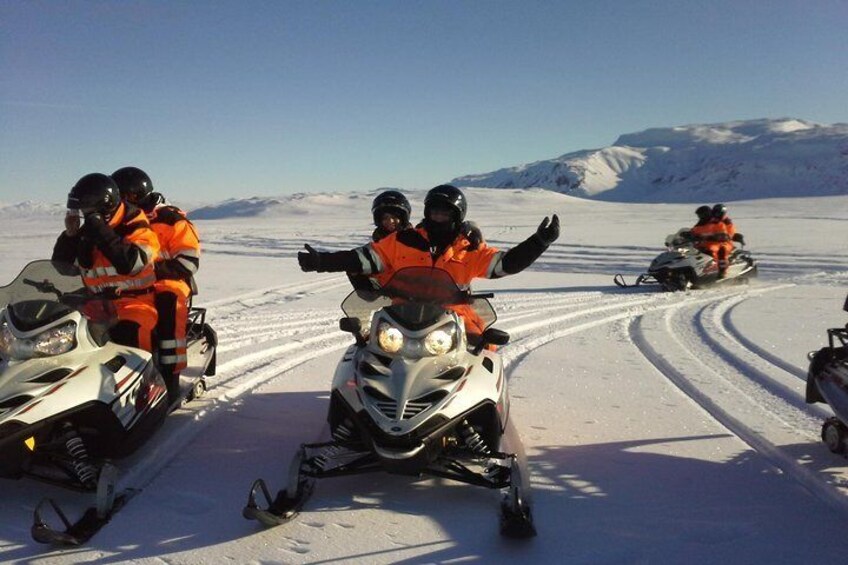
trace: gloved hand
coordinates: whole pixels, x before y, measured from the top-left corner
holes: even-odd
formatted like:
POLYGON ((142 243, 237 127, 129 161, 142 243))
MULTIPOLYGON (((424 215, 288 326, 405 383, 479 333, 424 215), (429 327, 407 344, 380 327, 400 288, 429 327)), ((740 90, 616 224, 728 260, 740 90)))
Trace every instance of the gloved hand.
POLYGON ((81 229, 81 233, 92 239, 103 239, 104 235, 109 229, 108 225, 102 214, 95 212, 85 215, 83 225, 81 229))
POLYGON ((73 237, 79 235, 81 224, 81 218, 78 212, 69 210, 64 219, 65 230, 66 236, 73 237))
POLYGON ((542 244, 548 246, 558 238, 560 232, 558 215, 554 213, 549 224, 549 218, 545 217, 537 229, 536 234, 535 234, 542 244))
POLYGON ((732 238, 733 241, 739 243, 744 247, 745 243, 744 236, 740 233, 736 233, 732 238))
POLYGON ((307 272, 311 272, 318 271, 320 264, 320 254, 308 244, 303 245, 307 251, 305 252, 298 252, 297 258, 302 271, 307 272))
POLYGON ((480 245, 484 240, 481 231, 475 222, 470 221, 466 221, 462 223, 461 231, 462 233, 470 243, 468 250, 472 251, 478 249, 480 245))

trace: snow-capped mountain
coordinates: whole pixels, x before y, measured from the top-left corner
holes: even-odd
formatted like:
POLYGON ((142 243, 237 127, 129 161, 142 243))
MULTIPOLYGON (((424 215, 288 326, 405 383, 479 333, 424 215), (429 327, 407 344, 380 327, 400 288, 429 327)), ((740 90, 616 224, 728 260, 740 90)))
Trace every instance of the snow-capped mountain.
POLYGON ((9 218, 29 218, 33 217, 61 215, 65 213, 66 209, 65 205, 60 203, 47 203, 28 200, 17 203, 8 203, 0 202, 0 218, 8 219, 9 218))
POLYGON ((733 200, 772 197, 821 196, 848 193, 848 124, 823 125, 797 119, 785 118, 742 121, 713 124, 650 129, 620 136, 612 146, 569 153, 553 159, 452 179, 452 183, 461 186, 508 188, 540 187, 577 196, 609 201, 690 202, 705 200, 733 200))

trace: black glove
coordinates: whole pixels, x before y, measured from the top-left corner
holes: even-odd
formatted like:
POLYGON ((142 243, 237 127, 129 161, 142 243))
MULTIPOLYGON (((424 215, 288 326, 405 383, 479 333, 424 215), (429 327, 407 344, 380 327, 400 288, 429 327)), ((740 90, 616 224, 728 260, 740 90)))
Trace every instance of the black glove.
POLYGON ((96 212, 85 215, 83 225, 80 230, 81 233, 91 239, 99 241, 107 238, 113 231, 108 225, 102 214, 96 212))
POLYGON ((733 235, 732 240, 735 242, 740 243, 743 247, 745 244, 744 236, 741 233, 737 233, 733 235))
POLYGON ((302 271, 309 272, 317 271, 320 267, 320 254, 313 248, 309 245, 305 243, 306 252, 298 252, 298 262, 302 271))
POLYGON ((474 251, 479 248, 480 244, 484 242, 481 230, 479 228, 474 222, 466 221, 462 223, 461 231, 462 233, 470 243, 468 250, 474 251))
POLYGON ((543 245, 548 246, 557 239, 558 239, 560 230, 559 227, 559 220, 557 214, 553 214, 549 224, 549 218, 545 217, 537 229, 536 236, 543 245))

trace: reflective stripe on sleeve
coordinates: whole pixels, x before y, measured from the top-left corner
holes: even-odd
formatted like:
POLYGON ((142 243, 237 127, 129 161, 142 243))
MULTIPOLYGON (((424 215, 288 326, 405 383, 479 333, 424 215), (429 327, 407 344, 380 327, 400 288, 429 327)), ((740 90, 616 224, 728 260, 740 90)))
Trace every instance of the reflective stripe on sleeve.
POLYGON ((198 271, 198 266, 199 260, 195 258, 189 257, 185 257, 181 256, 177 257, 177 261, 191 273, 194 274, 198 271))
POLYGON ((383 264, 378 254, 369 245, 357 248, 356 252, 362 267, 362 274, 373 274, 383 272, 383 264))
POLYGON ((160 358, 160 363, 166 365, 175 365, 179 362, 183 362, 183 363, 187 362, 187 355, 161 355, 160 358))
POLYGON ((489 266, 487 270, 487 278, 499 278, 507 275, 508 273, 504 271, 502 263, 504 252, 499 251, 493 255, 490 261, 489 266))

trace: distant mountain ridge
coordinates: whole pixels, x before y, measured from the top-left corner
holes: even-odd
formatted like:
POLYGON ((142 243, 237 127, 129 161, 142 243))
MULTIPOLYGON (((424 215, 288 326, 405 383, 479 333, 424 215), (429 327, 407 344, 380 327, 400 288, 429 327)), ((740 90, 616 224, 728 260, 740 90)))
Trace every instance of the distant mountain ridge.
POLYGON ((543 188, 576 196, 600 200, 644 202, 695 202, 703 200, 727 200, 848 194, 848 124, 823 125, 792 118, 780 118, 650 129, 620 136, 612 146, 569 153, 556 158, 502 169, 487 173, 457 177, 450 182, 459 186, 501 188, 543 188))

